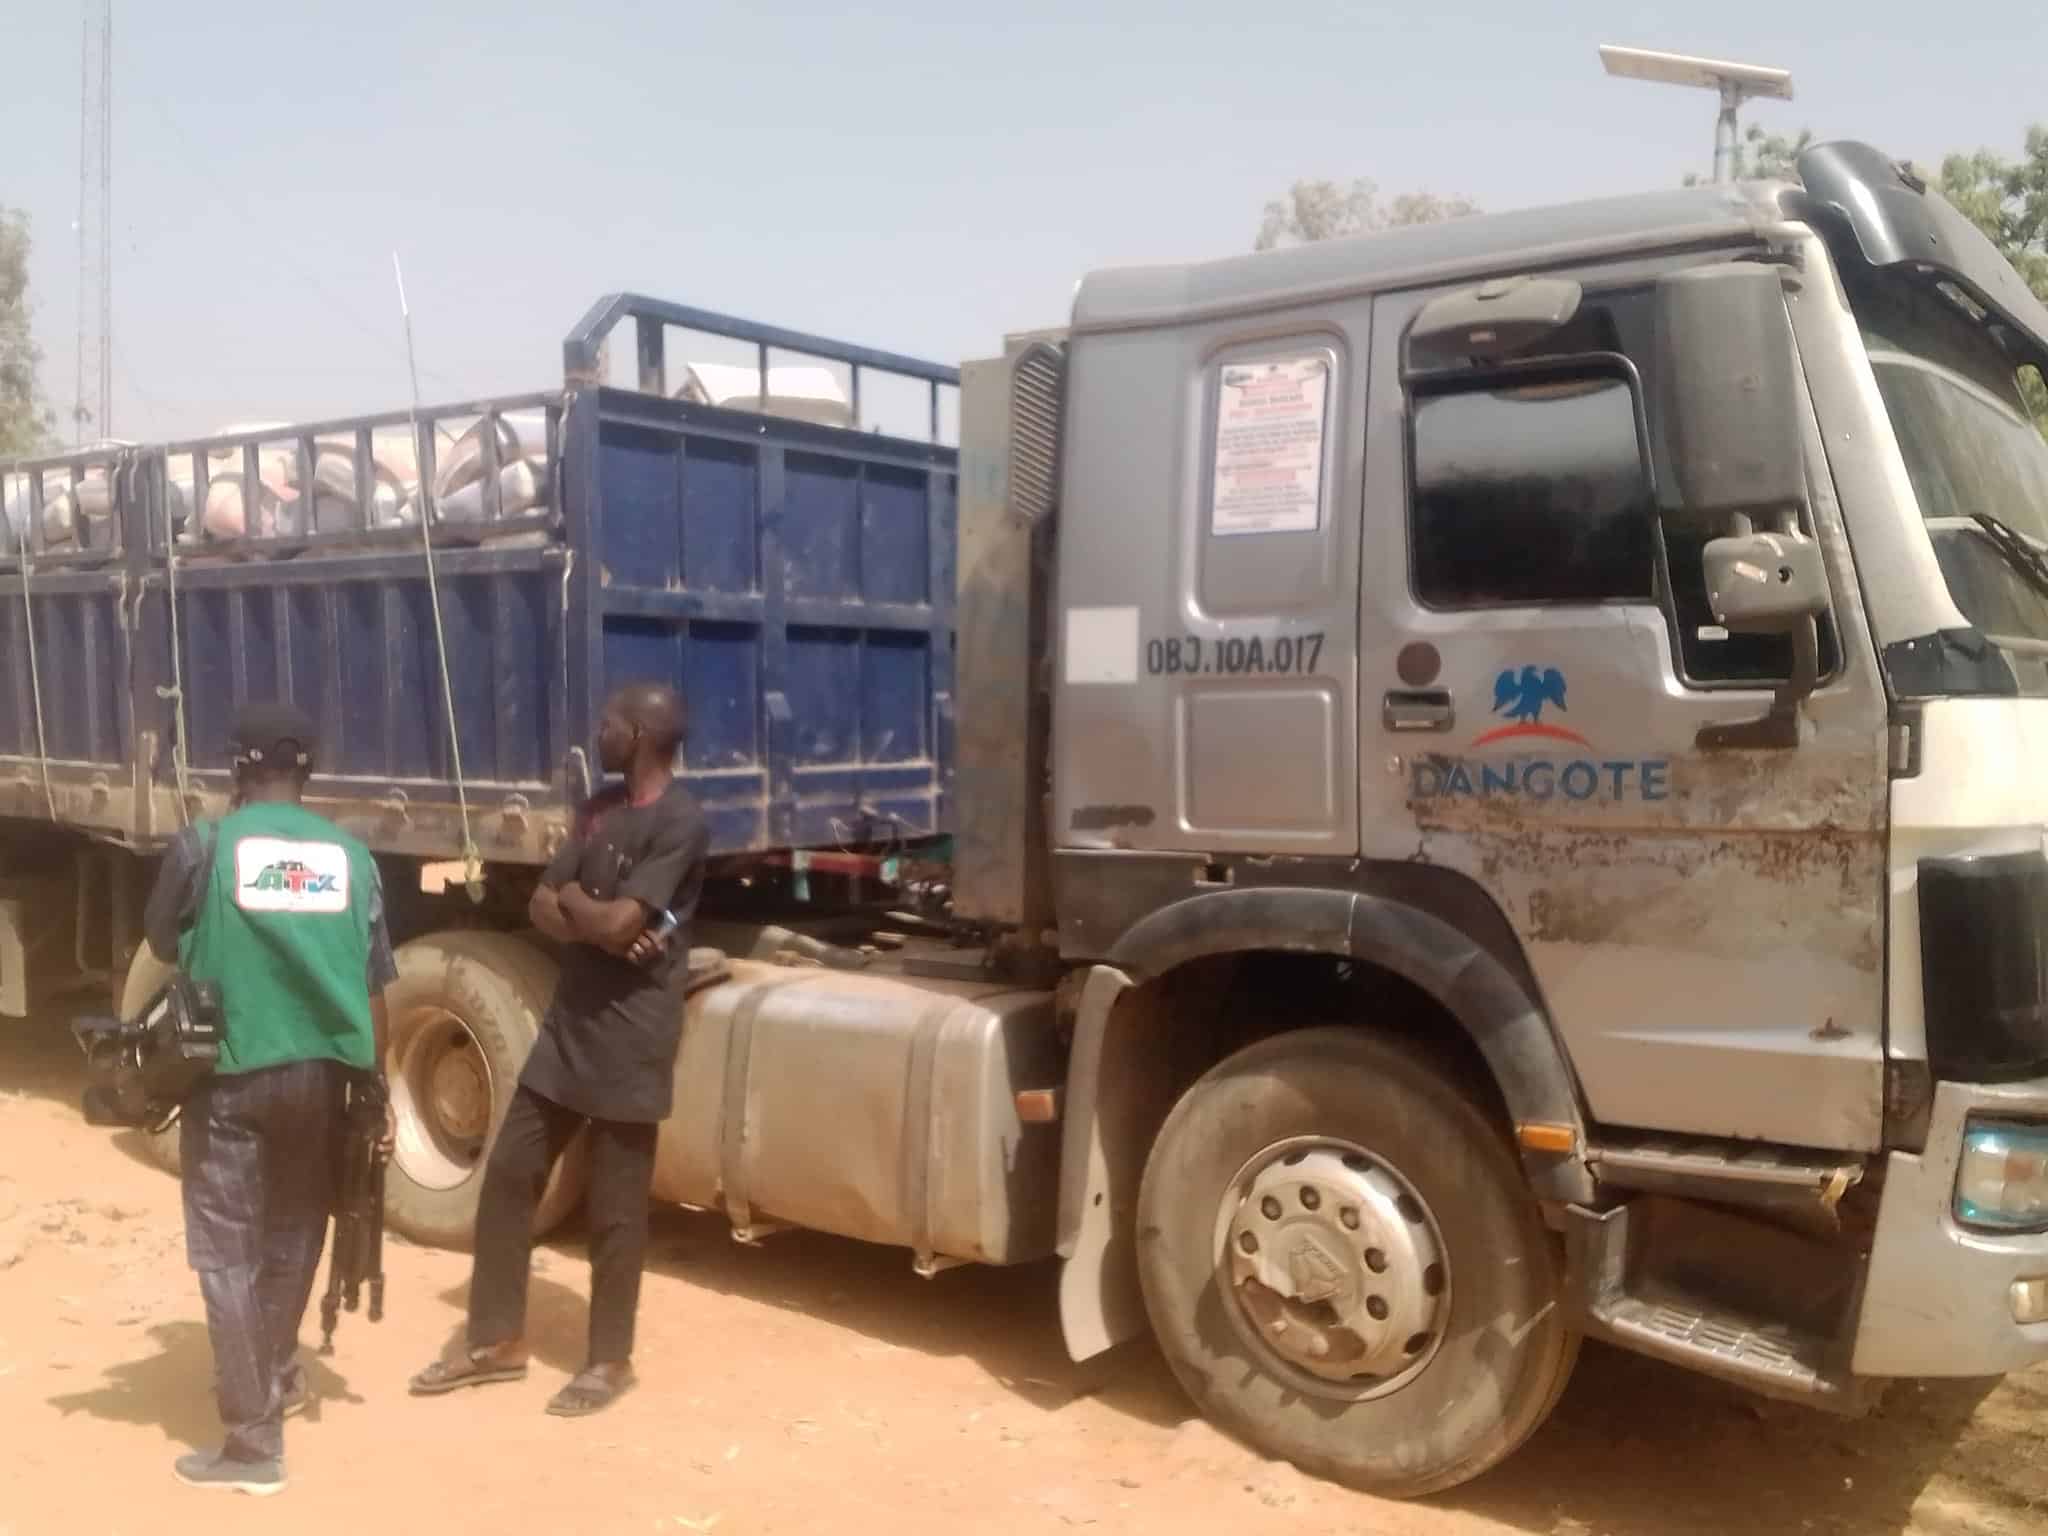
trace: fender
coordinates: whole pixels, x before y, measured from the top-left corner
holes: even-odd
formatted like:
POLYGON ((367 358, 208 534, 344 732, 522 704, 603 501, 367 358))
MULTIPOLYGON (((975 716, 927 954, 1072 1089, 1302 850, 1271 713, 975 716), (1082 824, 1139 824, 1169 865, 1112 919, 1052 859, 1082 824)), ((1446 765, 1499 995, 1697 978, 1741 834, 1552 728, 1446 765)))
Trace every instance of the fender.
POLYGON ((1515 1124, 1569 1127, 1570 1145, 1564 1152, 1520 1148, 1524 1166, 1538 1199, 1581 1204, 1594 1198, 1593 1182, 1584 1160, 1585 1128, 1575 1078, 1530 985, 1503 963, 1493 947, 1431 912, 1380 895, 1316 887, 1266 887, 1207 892, 1162 907, 1133 926, 1083 982, 1070 1061, 1062 1160, 1058 1251, 1064 1260, 1061 1295, 1062 1329, 1072 1358, 1082 1361, 1141 1331, 1145 1317, 1136 1276, 1131 1216, 1147 1150, 1142 1140, 1164 1113, 1147 1086, 1165 1080, 1157 1068, 1169 1021, 1133 1014, 1127 994, 1135 987, 1196 959, 1259 950, 1329 955, 1374 964, 1415 983, 1460 1022, 1491 1067, 1515 1124))

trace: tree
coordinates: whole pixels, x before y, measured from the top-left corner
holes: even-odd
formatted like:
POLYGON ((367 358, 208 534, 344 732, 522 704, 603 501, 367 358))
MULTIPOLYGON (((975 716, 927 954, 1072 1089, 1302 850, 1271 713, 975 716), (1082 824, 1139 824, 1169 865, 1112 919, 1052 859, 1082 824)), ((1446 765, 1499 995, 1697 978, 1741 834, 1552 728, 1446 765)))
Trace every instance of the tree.
MULTIPOLYGON (((2022 158, 2009 162, 1990 150, 1948 155, 1942 164, 1937 183, 1944 197, 1981 229, 2040 299, 2048 304, 2048 126, 2036 125, 2028 128, 2022 158)), ((2044 433, 2048 435, 2048 390, 2038 369, 2021 372, 2021 393, 2044 433)))
POLYGON ((42 354, 34 343, 30 322, 27 264, 30 246, 27 216, 0 207, 0 460, 31 452, 47 444, 54 418, 41 398, 37 374, 42 354))
POLYGON ((2018 161, 2008 161, 1989 150, 1949 155, 1942 163, 1937 184, 1945 197, 1983 230, 2043 302, 2048 304, 2048 126, 2034 125, 2026 134, 2024 154, 2018 161))
MULTIPOLYGON (((1760 125, 1752 123, 1742 135, 1735 148, 1733 173, 1736 180, 1783 180, 1797 182, 1796 162, 1798 155, 1812 143, 1812 131, 1804 127, 1792 138, 1766 132, 1760 125)), ((1687 173, 1683 184, 1690 186, 1702 184, 1708 179, 1696 173, 1687 173)))
POLYGON ((1345 186, 1326 180, 1296 181, 1285 197, 1267 203, 1254 248, 1262 252, 1286 244, 1307 243, 1403 226, 1438 222, 1479 212, 1477 205, 1463 198, 1444 199, 1427 192, 1403 193, 1382 204, 1377 185, 1361 178, 1345 186))

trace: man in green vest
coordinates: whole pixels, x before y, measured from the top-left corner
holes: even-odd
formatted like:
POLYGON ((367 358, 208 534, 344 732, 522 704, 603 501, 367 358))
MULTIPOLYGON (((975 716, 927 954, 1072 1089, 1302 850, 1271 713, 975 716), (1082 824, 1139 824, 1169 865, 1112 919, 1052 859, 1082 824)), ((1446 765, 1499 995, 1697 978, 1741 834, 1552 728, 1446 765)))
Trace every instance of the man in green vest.
POLYGON ((271 703, 245 707, 234 731, 235 808, 221 822, 190 827, 171 844, 145 913, 149 946, 195 981, 216 983, 222 997, 223 1039, 217 1071, 183 1106, 180 1143, 189 1264, 198 1272, 214 1357, 217 1399, 226 1434, 221 1448, 179 1457, 175 1475, 188 1485, 266 1495, 284 1489, 282 1419, 306 1405, 308 1387, 295 1353, 335 1198, 342 1098, 351 1073, 382 1076, 386 1036, 383 990, 396 977, 376 865, 364 845, 300 803, 316 749, 311 720, 291 705, 271 703))

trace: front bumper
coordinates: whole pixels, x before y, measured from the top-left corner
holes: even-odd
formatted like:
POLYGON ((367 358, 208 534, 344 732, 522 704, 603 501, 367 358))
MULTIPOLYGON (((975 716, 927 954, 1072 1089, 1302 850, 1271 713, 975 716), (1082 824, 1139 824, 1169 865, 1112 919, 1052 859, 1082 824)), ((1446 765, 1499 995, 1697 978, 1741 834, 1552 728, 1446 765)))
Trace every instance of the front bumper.
POLYGON ((2048 1078, 1998 1085, 1938 1084, 1923 1153, 1890 1153, 1852 1357, 1853 1373, 1871 1377, 1979 1377, 2003 1374, 2048 1359, 2048 1323, 2015 1323, 2010 1299, 2014 1282, 2048 1276, 2048 1233, 1994 1234, 1963 1229, 1953 1217, 1953 1198, 1967 1116, 1976 1113, 2048 1121, 2048 1078))

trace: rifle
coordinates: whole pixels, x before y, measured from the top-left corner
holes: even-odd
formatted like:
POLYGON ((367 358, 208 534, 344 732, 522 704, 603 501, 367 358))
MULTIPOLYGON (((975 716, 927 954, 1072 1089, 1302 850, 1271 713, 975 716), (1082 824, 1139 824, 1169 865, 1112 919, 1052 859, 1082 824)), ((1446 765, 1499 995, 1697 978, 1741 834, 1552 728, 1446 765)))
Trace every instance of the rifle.
POLYGON ((385 1157, 378 1147, 385 1130, 387 1097, 383 1082, 371 1072, 350 1075, 343 1109, 339 1176, 329 1277, 320 1310, 323 1339, 319 1354, 329 1356, 340 1310, 357 1311, 365 1281, 369 1291, 368 1317, 371 1322, 382 1320, 384 1281, 382 1268, 385 1174, 385 1157))

